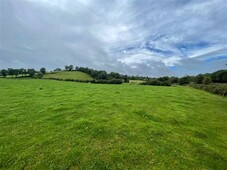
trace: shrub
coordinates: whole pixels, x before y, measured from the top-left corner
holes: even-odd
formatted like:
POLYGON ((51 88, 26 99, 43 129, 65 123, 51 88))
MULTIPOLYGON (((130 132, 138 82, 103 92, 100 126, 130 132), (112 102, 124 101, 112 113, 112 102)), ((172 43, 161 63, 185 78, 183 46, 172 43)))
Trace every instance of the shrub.
POLYGON ((171 86, 171 83, 168 81, 166 81, 162 82, 156 79, 155 79, 141 83, 141 85, 147 85, 160 86, 171 86))
POLYGON ((190 82, 190 77, 189 76, 185 76, 185 77, 180 78, 179 83, 180 85, 189 84, 190 82))
POLYGON ((172 84, 176 84, 179 83, 179 78, 177 77, 171 77, 170 80, 171 85, 172 84))
POLYGON ((171 83, 168 81, 166 81, 162 83, 162 86, 171 86, 171 83))
POLYGON ((207 85, 212 83, 212 81, 210 77, 205 77, 203 80, 203 84, 207 85))
POLYGON ((198 84, 202 84, 204 79, 204 75, 200 74, 195 77, 195 82, 198 84))
POLYGON ((214 84, 205 85, 203 84, 191 84, 190 86, 194 88, 206 91, 211 93, 216 94, 223 96, 227 96, 227 84, 220 84, 216 83, 214 84))
POLYGON ((124 82, 120 79, 113 79, 109 80, 97 80, 94 82, 92 83, 103 84, 121 84, 124 82))
POLYGON ((49 79, 54 80, 65 81, 78 82, 85 83, 89 83, 104 84, 121 84, 124 82, 120 79, 116 79, 106 80, 82 80, 68 79, 54 78, 46 78, 49 79))
POLYGON ((43 77, 43 74, 40 72, 38 72, 36 76, 39 80, 40 79, 43 77))

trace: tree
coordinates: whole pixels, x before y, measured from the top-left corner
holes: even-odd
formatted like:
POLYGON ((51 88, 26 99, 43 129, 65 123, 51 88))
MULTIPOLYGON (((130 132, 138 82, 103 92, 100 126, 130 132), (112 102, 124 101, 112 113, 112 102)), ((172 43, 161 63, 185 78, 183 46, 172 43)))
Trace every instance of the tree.
POLYGON ((69 65, 68 68, 69 71, 72 71, 73 69, 73 65, 69 65))
POLYGON ((212 81, 210 77, 205 77, 203 80, 203 84, 207 85, 211 83, 212 83, 212 81))
POLYGON ((17 77, 19 74, 19 69, 14 69, 14 75, 17 77))
POLYGON ((108 78, 108 75, 106 71, 100 71, 97 78, 100 79, 104 80, 108 78))
POLYGON ((12 68, 8 68, 8 75, 13 76, 14 74, 14 70, 12 68))
POLYGON ((124 83, 129 83, 129 79, 127 75, 123 75, 122 77, 124 81, 124 83))
POLYGON ((204 75, 200 74, 195 77, 195 82, 198 84, 202 84, 203 83, 204 75))
POLYGON ((53 71, 58 72, 56 71, 61 71, 61 68, 57 68, 53 71))
POLYGON ((3 69, 2 71, 1 69, 1 75, 5 78, 6 77, 8 73, 7 70, 3 69))
POLYGON ((46 69, 44 67, 40 69, 40 73, 42 73, 44 75, 46 73, 46 69))
POLYGON ((167 76, 163 77, 159 77, 158 80, 162 82, 168 81, 169 79, 169 77, 167 76))
POLYGON ((69 68, 69 66, 67 65, 65 65, 65 70, 68 70, 69 68))
POLYGON ((18 69, 19 75, 20 73, 23 77, 24 71, 26 69, 22 68, 20 69, 18 69))
POLYGON ((34 77, 34 76, 36 72, 34 69, 28 69, 28 71, 27 71, 30 77, 34 77))
POLYGON ((172 84, 176 84, 179 83, 179 78, 177 77, 171 77, 170 80, 171 85, 172 84))
POLYGON ((24 68, 22 73, 25 77, 27 73, 27 72, 26 68, 25 70, 24 68))
POLYGON ((111 72, 109 75, 110 78, 121 79, 121 75, 119 73, 111 72))
POLYGON ((43 77, 43 73, 42 72, 38 72, 37 74, 37 78, 40 79, 43 77))
POLYGON ((180 85, 189 84, 190 82, 190 77, 188 76, 186 76, 179 79, 179 81, 180 85))
POLYGON ((211 74, 211 76, 212 82, 217 83, 227 83, 227 70, 221 70, 217 71, 211 74))

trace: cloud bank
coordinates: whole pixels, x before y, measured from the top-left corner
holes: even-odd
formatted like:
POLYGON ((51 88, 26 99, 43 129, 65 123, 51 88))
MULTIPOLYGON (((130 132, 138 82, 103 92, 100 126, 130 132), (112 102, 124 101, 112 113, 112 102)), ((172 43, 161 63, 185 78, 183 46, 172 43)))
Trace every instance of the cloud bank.
POLYGON ((227 57, 227 0, 221 0, 206 1, 202 0, 171 0, 167 1, 163 0, 114 0, 110 1, 100 0, 2 0, 0 3, 0 68, 17 67, 33 67, 37 69, 44 66, 49 69, 53 69, 68 64, 83 66, 128 74, 155 76, 173 75, 182 76, 189 74, 196 74, 206 72, 211 72, 220 69, 226 69, 227 57))

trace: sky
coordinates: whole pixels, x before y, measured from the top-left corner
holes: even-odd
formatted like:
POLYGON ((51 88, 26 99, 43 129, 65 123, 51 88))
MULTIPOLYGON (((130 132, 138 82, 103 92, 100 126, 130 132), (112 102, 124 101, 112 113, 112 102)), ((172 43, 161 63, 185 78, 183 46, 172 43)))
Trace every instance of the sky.
POLYGON ((67 65, 81 66, 101 70, 118 72, 123 74, 149 76, 151 77, 196 75, 200 73, 205 73, 227 68, 227 0, 112 0, 0 0, 0 69, 5 68, 33 68, 37 69, 44 67, 50 70, 67 65))

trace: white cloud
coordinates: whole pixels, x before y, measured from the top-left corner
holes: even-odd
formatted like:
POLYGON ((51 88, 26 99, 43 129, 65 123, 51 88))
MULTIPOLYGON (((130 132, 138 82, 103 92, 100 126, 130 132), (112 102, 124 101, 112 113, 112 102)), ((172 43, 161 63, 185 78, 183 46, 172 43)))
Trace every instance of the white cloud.
POLYGON ((202 49, 198 49, 195 51, 191 51, 188 55, 189 58, 204 57, 208 58, 209 57, 215 57, 215 56, 224 54, 227 55, 227 45, 216 45, 206 48, 202 49))
MULTIPOLYGON (((195 64, 188 64, 200 62, 206 57, 210 58, 222 54, 226 55, 227 33, 227 19, 226 0, 220 0, 207 1, 199 0, 173 0, 169 1, 163 0, 155 1, 157 0, 115 0, 111 1, 89 0, 10 0, 6 1, 0 1, 0 23, 5 23, 0 25, 0 67, 11 67, 13 60, 15 65, 22 63, 27 66, 38 68, 44 66, 51 69, 69 64, 91 67, 97 69, 105 69, 109 71, 118 71, 123 73, 136 74, 141 74, 155 76, 166 74, 181 75, 188 71, 170 71, 169 67, 175 66, 184 67, 187 65, 189 70, 192 69, 196 72, 205 71, 209 72, 209 67, 203 69, 195 64), (194 48, 187 46, 178 47, 178 45, 185 44, 198 44, 201 42, 207 42, 207 46, 198 46, 194 48)), ((225 67, 221 62, 216 62, 219 63, 211 67, 218 69, 225 67)))
POLYGON ((176 56, 172 57, 170 57, 166 59, 163 59, 163 63, 167 66, 170 67, 174 66, 178 64, 180 64, 181 58, 176 56))

